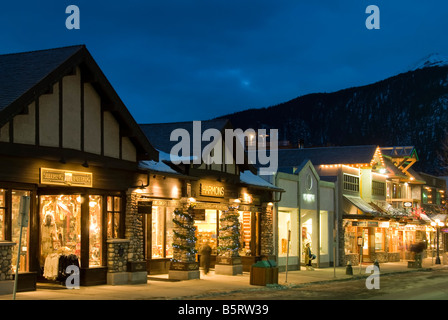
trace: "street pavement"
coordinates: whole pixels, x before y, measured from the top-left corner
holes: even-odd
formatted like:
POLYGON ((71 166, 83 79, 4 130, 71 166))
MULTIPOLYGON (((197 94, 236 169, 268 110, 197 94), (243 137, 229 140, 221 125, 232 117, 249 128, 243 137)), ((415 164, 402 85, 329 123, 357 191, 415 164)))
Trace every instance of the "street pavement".
MULTIPOLYGON (((299 270, 279 273, 278 285, 258 286, 250 285, 250 274, 245 272, 241 275, 233 276, 215 275, 213 270, 205 276, 201 270, 201 279, 178 281, 169 280, 167 275, 150 275, 146 284, 130 285, 104 285, 85 287, 70 290, 62 286, 39 285, 36 291, 17 293, 16 300, 170 300, 183 299, 188 300, 214 298, 221 297, 225 300, 225 295, 237 292, 247 292, 250 297, 250 292, 256 290, 277 289, 281 287, 304 285, 316 283, 327 283, 333 281, 342 281, 352 279, 365 278, 372 273, 366 273, 367 264, 364 264, 361 269, 358 265, 353 267, 353 275, 346 275, 346 267, 315 268, 312 272, 303 268, 299 270)), ((416 269, 408 268, 407 261, 380 264, 380 274, 411 272, 422 270, 448 269, 448 265, 436 265, 431 257, 423 260, 422 269, 416 269)), ((0 300, 12 300, 12 295, 0 295, 0 300)))

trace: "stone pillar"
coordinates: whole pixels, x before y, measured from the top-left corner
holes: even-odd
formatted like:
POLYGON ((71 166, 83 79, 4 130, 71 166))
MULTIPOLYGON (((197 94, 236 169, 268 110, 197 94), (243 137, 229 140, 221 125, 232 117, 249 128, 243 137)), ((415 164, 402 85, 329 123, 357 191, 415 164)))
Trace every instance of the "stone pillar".
POLYGON ((0 241, 0 295, 7 294, 13 294, 14 284, 12 268, 12 248, 17 244, 9 241, 0 241))
POLYGON ((261 211, 261 235, 260 240, 261 252, 261 256, 265 257, 268 259, 274 259, 274 245, 273 222, 273 211, 272 206, 268 207, 263 207, 261 211))
POLYGON ((111 285, 127 284, 128 282, 127 263, 130 240, 126 239, 108 239, 107 242, 107 260, 108 271, 107 278, 107 283, 111 285))
POLYGON ((242 260, 239 255, 241 231, 239 227, 239 219, 238 206, 231 205, 227 210, 222 212, 220 222, 218 255, 216 259, 215 270, 215 274, 233 275, 242 274, 243 270, 242 260))
POLYGON ((126 270, 128 274, 128 283, 136 284, 139 283, 147 283, 147 274, 145 257, 144 252, 144 219, 143 214, 138 213, 138 202, 140 199, 140 194, 133 192, 128 192, 127 196, 125 218, 125 237, 128 242, 128 246, 126 258, 127 262, 126 270))
POLYGON ((127 196, 126 208, 125 231, 125 236, 130 242, 129 244, 128 261, 133 262, 144 261, 144 236, 143 215, 138 213, 138 203, 140 196, 136 193, 128 193, 127 196))
POLYGON ((180 207, 175 210, 174 215, 174 226, 173 233, 174 231, 173 244, 173 259, 170 264, 169 277, 170 279, 183 280, 198 279, 200 278, 199 265, 196 261, 195 255, 196 251, 195 247, 196 241, 194 234, 194 223, 192 211, 194 205, 184 201, 180 207))

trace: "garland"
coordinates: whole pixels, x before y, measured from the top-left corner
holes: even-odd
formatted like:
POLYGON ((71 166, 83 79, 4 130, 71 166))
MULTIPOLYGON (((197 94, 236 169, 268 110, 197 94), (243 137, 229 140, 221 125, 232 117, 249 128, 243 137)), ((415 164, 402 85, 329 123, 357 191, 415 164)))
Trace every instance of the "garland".
POLYGON ((190 214, 190 210, 195 206, 191 205, 187 208, 187 212, 180 208, 175 209, 173 223, 177 226, 178 230, 173 230, 173 259, 170 261, 177 262, 195 262, 195 255, 197 252, 195 246, 197 239, 195 236, 195 229, 193 216, 190 214))
POLYGON ((240 231, 238 207, 229 206, 227 210, 222 213, 220 220, 219 237, 218 236, 220 245, 217 247, 218 255, 223 256, 239 256, 240 244, 240 231))

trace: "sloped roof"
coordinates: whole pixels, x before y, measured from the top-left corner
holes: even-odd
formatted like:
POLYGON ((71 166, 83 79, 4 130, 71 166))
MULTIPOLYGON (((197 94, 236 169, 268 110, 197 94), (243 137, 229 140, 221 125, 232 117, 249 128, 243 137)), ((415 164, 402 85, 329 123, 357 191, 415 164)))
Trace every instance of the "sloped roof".
POLYGON ((394 146, 392 147, 382 147, 380 148, 383 155, 392 158, 397 158, 414 157, 414 155, 418 161, 418 156, 416 150, 414 146, 394 146))
MULTIPOLYGON (((141 129, 155 147, 155 148, 168 154, 170 154, 172 149, 179 141, 170 141, 170 137, 172 132, 177 129, 183 129, 187 131, 190 136, 190 149, 192 152, 193 140, 193 121, 189 121, 187 122, 159 123, 147 124, 140 124, 141 129)), ((211 120, 201 121, 201 136, 207 129, 216 129, 222 132, 227 128, 229 128, 229 121, 225 119, 218 119, 216 120, 211 120)), ((202 147, 210 143, 211 142, 202 142, 202 147)))
POLYGON ((261 177, 252 173, 253 172, 247 171, 245 171, 240 174, 240 182, 243 184, 250 186, 277 191, 279 191, 283 192, 284 190, 270 183, 261 177))
MULTIPOLYGON (((144 124, 140 124, 141 129, 154 146, 158 150, 170 155, 173 147, 177 145, 180 141, 170 141, 170 137, 174 130, 179 129, 186 130, 189 136, 190 150, 190 155, 187 156, 193 159, 195 155, 193 147, 194 147, 194 127, 194 121, 189 121, 185 122, 162 123, 144 124)), ((201 137, 197 138, 201 139, 201 154, 205 147, 212 143, 209 141, 202 141, 201 138, 204 132, 209 129, 215 129, 219 131, 224 139, 225 131, 227 129, 233 129, 229 120, 225 119, 216 119, 212 120, 208 120, 200 121, 201 137)), ((247 169, 256 172, 255 167, 248 163, 246 152, 245 154, 246 159, 245 164, 242 164, 243 170, 247 169)))
POLYGON ((374 156, 377 146, 375 145, 368 145, 364 146, 352 146, 330 147, 309 148, 295 149, 279 149, 278 154, 279 168, 296 167, 303 163, 306 160, 310 160, 314 165, 331 164, 347 164, 370 163, 374 156))
POLYGON ((1 55, 0 56, 0 111, 4 109, 51 73, 54 70, 83 47, 78 45, 68 47, 53 49, 1 55))
POLYGON ((18 114, 40 95, 47 93, 50 88, 65 75, 70 74, 75 67, 79 67, 88 74, 92 83, 96 89, 104 93, 111 112, 126 129, 129 137, 135 144, 142 158, 157 160, 158 154, 141 130, 128 110, 84 45, 75 45, 66 47, 18 53, 0 55, 0 128, 18 114))

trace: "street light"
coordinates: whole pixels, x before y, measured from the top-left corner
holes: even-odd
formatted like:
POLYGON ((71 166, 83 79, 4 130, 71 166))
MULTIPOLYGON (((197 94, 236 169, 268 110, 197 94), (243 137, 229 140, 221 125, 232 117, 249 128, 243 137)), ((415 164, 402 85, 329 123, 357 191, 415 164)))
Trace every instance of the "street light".
POLYGON ((431 222, 431 225, 436 228, 436 232, 437 237, 436 244, 436 250, 437 254, 435 264, 441 264, 441 262, 439 254, 439 237, 440 227, 443 227, 445 224, 438 219, 435 219, 435 222, 431 222))

